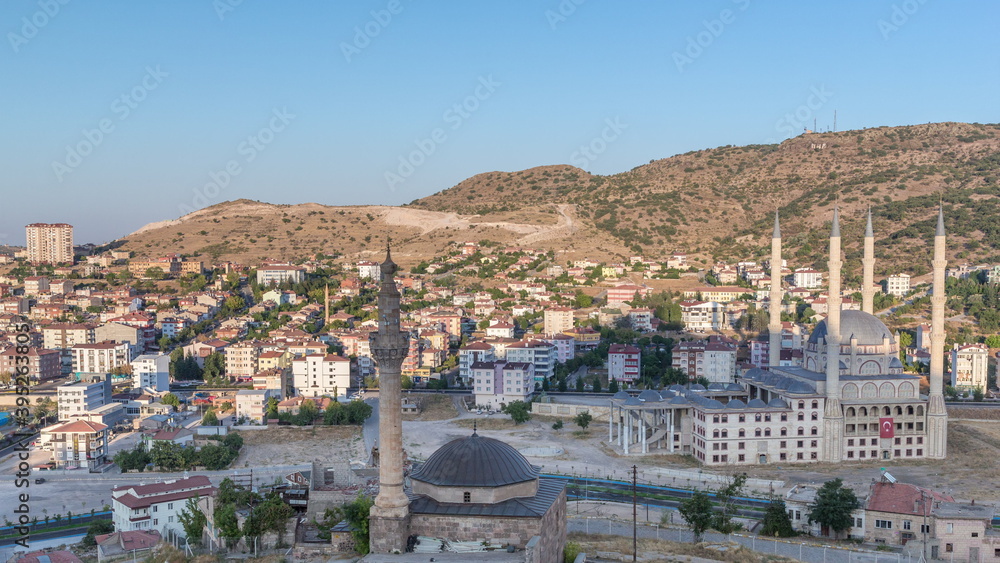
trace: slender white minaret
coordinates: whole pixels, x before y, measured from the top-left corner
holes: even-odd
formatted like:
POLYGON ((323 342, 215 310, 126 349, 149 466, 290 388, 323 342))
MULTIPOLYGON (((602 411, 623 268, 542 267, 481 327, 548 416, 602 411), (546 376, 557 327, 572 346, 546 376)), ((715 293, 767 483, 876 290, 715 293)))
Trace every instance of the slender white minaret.
POLYGON ((329 286, 328 282, 325 287, 324 300, 325 305, 324 306, 325 322, 324 326, 328 326, 330 323, 330 305, 329 286))
POLYGON ((931 356, 929 382, 928 427, 928 440, 929 444, 927 457, 933 459, 942 459, 946 457, 947 449, 947 413, 943 396, 944 374, 944 346, 946 337, 944 321, 946 294, 945 283, 946 253, 946 238, 944 225, 943 206, 939 210, 937 229, 934 241, 933 272, 933 285, 931 299, 932 310, 930 344, 930 352, 931 356))
POLYGON ((862 307, 862 311, 870 314, 874 314, 873 308, 874 292, 874 237, 872 223, 871 211, 869 207, 864 243, 863 266, 862 307))
POLYGON ((841 304, 841 239, 839 223, 839 210, 835 207, 830 239, 828 267, 829 272, 828 311, 826 322, 826 338, 827 346, 825 391, 826 395, 823 431, 823 451, 821 456, 825 462, 840 462, 843 458, 843 415, 840 402, 840 346, 841 336, 840 332, 841 304))
POLYGON ((769 298, 769 313, 770 317, 768 329, 769 333, 769 355, 768 362, 770 366, 780 366, 781 332, 781 303, 782 299, 781 276, 782 269, 781 250, 781 237, 778 212, 776 211, 772 238, 770 263, 771 267, 771 282, 769 298))

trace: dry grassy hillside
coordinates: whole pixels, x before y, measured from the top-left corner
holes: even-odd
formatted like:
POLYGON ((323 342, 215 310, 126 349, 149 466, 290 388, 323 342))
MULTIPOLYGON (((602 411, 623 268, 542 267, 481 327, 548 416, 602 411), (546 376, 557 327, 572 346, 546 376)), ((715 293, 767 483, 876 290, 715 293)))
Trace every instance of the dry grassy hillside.
POLYGON ((400 245, 400 257, 411 264, 439 253, 451 241, 487 239, 562 251, 561 260, 588 254, 612 260, 635 252, 657 258, 675 250, 685 250, 704 261, 737 259, 762 253, 768 242, 772 212, 780 210, 787 253, 796 265, 824 262, 826 229, 835 203, 841 205, 848 277, 857 276, 864 213, 870 205, 875 219, 880 275, 900 268, 918 275, 929 269, 927 245, 933 232, 934 209, 940 198, 945 203, 952 261, 1000 261, 1000 125, 941 123, 801 135, 777 145, 729 146, 687 153, 656 161, 616 175, 596 176, 567 165, 544 166, 518 172, 492 172, 476 175, 451 188, 401 207, 329 207, 316 204, 278 206, 243 200, 217 205, 126 237, 125 247, 145 256, 174 251, 221 259, 300 258, 322 253, 343 253, 361 256, 381 250, 386 233, 400 245))

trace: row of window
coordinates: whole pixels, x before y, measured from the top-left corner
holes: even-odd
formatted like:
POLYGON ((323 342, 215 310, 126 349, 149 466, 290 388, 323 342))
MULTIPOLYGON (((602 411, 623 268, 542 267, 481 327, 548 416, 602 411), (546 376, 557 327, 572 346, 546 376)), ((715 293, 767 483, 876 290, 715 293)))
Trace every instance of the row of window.
MULTIPOLYGON (((905 449, 905 457, 923 457, 923 452, 922 448, 917 448, 916 450, 912 449, 905 449)), ((893 455, 897 458, 904 457, 902 454, 903 450, 899 449, 893 449, 893 455)), ((866 459, 866 450, 860 450, 857 455, 858 459, 866 459)), ((873 460, 878 457, 878 450, 870 450, 870 456, 873 460)), ((849 450, 847 453, 847 459, 855 459, 855 453, 853 450, 849 450)), ((882 453, 888 454, 888 450, 882 453)), ((885 455, 882 458, 886 458, 889 456, 885 455)))

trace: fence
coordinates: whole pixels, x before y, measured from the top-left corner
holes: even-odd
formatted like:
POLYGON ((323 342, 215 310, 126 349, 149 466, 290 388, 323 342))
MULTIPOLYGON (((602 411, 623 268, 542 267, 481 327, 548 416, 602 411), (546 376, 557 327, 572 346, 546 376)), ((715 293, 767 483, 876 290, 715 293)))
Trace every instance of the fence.
MULTIPOLYGON (((762 554, 772 554, 811 563, 918 563, 921 558, 897 552, 883 552, 864 550, 854 550, 845 548, 791 540, 767 538, 748 534, 722 534, 714 532, 706 532, 700 541, 712 543, 735 543, 762 554)), ((569 516, 568 531, 632 537, 633 527, 630 521, 597 517, 581 517, 569 516)), ((694 532, 685 528, 640 524, 637 527, 637 536, 642 538, 666 540, 683 543, 695 543, 694 532)))

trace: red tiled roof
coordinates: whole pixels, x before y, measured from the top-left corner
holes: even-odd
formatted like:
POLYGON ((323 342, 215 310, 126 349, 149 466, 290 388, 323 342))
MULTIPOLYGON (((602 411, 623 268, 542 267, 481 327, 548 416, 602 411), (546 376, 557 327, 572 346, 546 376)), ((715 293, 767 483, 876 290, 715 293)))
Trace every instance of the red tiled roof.
POLYGON ((47 431, 55 433, 94 433, 102 431, 108 428, 106 425, 100 423, 88 421, 75 421, 59 426, 48 428, 47 431))
POLYGON ((24 555, 19 558, 12 560, 16 563, 40 563, 44 561, 51 563, 83 563, 73 552, 63 550, 50 552, 40 551, 32 552, 24 555))
POLYGON ((930 515, 933 501, 955 502, 951 496, 910 484, 900 483, 877 482, 873 486, 866 510, 900 514, 917 515, 930 515), (928 502, 921 502, 923 497, 928 502))
POLYGON ((95 538, 96 543, 104 545, 117 545, 126 551, 133 550, 143 550, 154 546, 162 539, 160 533, 154 529, 147 531, 128 531, 97 535, 95 538))

